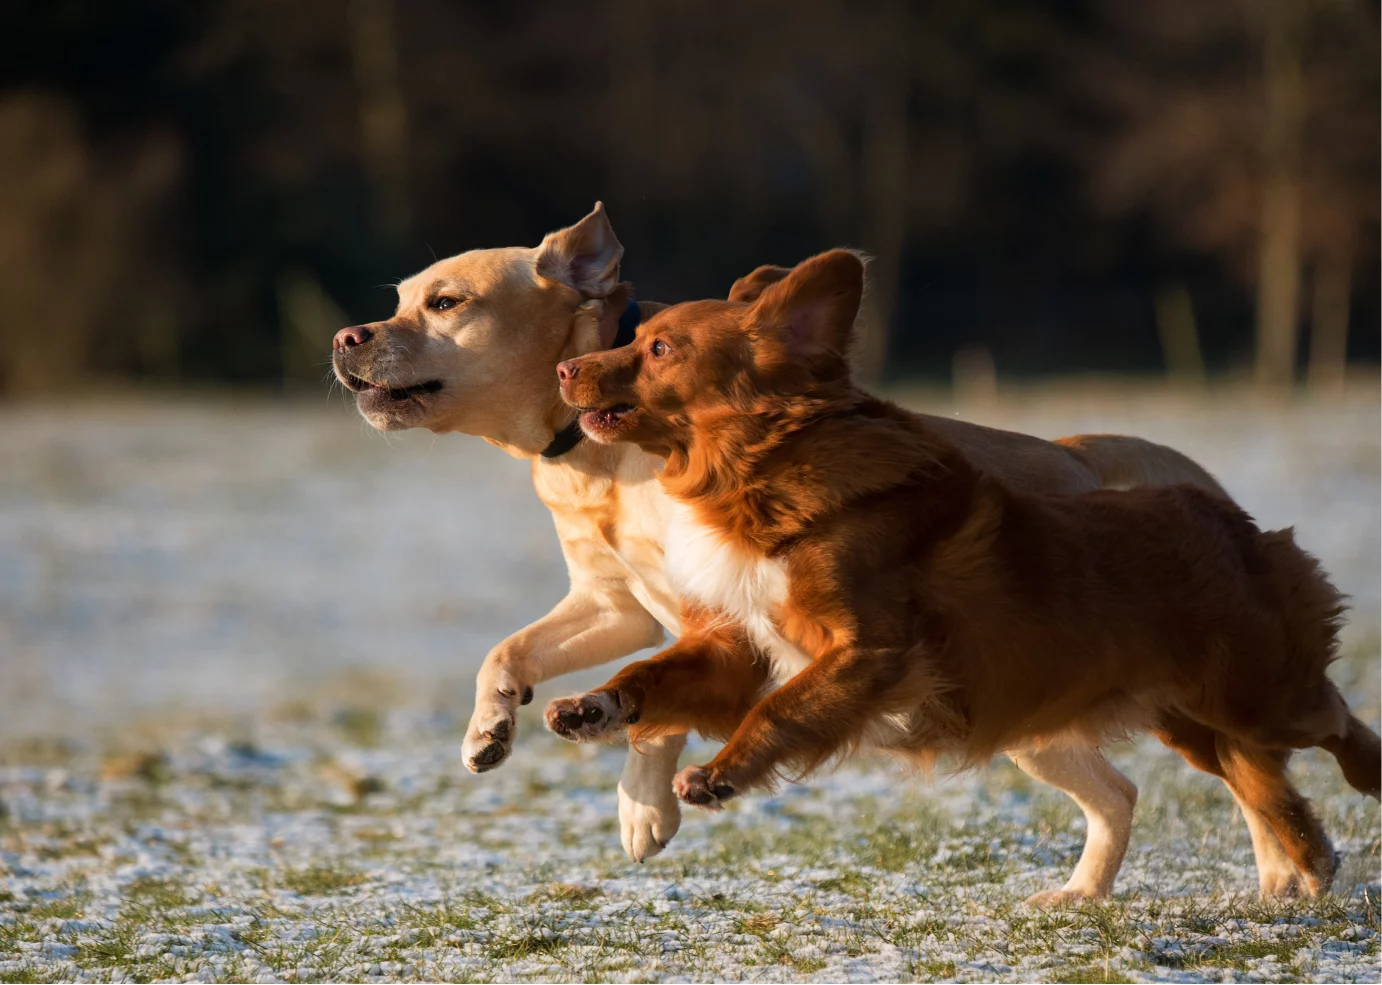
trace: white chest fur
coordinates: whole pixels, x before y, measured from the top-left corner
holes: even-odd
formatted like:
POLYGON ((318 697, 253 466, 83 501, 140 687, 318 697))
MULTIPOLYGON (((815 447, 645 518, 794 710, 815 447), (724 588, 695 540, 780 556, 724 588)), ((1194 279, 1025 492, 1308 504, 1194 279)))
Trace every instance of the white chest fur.
POLYGON ((727 543, 719 532, 702 524, 691 509, 680 503, 672 504, 664 548, 664 564, 669 583, 678 594, 724 614, 728 618, 744 626, 751 641, 771 660, 778 684, 797 674, 811 662, 811 657, 779 633, 775 623, 788 591, 788 575, 783 562, 750 553, 727 543))

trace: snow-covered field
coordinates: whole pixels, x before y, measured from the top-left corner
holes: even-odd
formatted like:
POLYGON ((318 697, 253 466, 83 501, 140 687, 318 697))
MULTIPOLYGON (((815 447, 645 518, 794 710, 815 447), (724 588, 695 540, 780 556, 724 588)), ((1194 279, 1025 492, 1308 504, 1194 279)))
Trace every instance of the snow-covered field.
MULTIPOLYGON (((1248 834, 1224 789, 1150 742, 1111 750, 1142 791, 1132 848, 1112 902, 1054 914, 1025 910, 1023 897, 1064 881, 1079 850, 1083 824, 1072 804, 1000 764, 988 773, 926 780, 865 760, 804 786, 746 799, 718 817, 690 813, 666 854, 637 867, 620 853, 613 794, 622 751, 566 746, 541 731, 537 713, 546 699, 604 678, 606 669, 544 686, 522 719, 514 760, 482 778, 466 774, 458 758, 473 672, 492 642, 541 613, 563 593, 565 577, 549 520, 529 489, 526 466, 473 439, 412 434, 382 438, 337 404, 141 401, 0 409, 0 981, 88 979, 547 979, 1372 980, 1380 979, 1378 806, 1350 792, 1326 756, 1303 754, 1294 769, 1345 856, 1333 896, 1270 906, 1257 901, 1248 834)), ((968 418, 1045 435, 1120 429, 1171 443, 1208 466, 1265 526, 1292 525, 1355 601, 1337 678, 1365 721, 1379 721, 1379 409, 1377 388, 1356 388, 1340 403, 1266 401, 1242 390, 1179 395, 1158 389, 1088 385, 1020 392, 960 410, 968 418)), ((946 413, 946 403, 920 392, 910 402, 946 413)))

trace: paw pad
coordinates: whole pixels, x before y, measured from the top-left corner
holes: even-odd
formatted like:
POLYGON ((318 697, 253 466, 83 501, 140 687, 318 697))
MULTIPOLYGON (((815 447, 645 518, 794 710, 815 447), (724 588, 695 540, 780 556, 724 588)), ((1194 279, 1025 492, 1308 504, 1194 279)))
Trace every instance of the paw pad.
POLYGON ((702 767, 688 767, 676 776, 674 783, 674 791, 681 800, 690 804, 712 810, 720 810, 724 802, 732 798, 736 794, 733 785, 720 780, 713 780, 709 771, 702 767))
POLYGON ((507 751, 504 745, 499 742, 493 742, 483 748, 472 757, 472 768, 481 771, 486 768, 496 765, 506 757, 507 751))
POLYGON ((607 737, 625 724, 619 715, 621 703, 618 696, 602 692, 591 692, 586 694, 555 700, 548 705, 545 718, 549 729, 564 738, 574 741, 582 741, 607 737))

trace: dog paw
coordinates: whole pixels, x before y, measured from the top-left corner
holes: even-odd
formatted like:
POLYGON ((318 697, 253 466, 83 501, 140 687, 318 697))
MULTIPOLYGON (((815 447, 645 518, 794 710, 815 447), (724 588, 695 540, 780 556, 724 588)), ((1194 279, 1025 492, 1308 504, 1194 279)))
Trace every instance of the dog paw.
POLYGON ((638 720, 638 715, 622 700, 619 692, 594 691, 549 702, 545 714, 547 727, 556 734, 571 741, 588 741, 610 738, 638 720))
POLYGON ((713 811, 721 810, 725 802, 735 796, 735 791, 732 785, 714 777, 706 767, 692 766, 684 769, 677 774, 673 782, 673 788, 678 798, 687 803, 713 811))
MULTIPOLYGON (((1274 895, 1284 897, 1296 897, 1315 898, 1329 891, 1342 864, 1342 854, 1331 849, 1318 860, 1315 872, 1295 870, 1290 879, 1278 879, 1275 887, 1278 891, 1274 895)), ((1263 881, 1262 891, 1264 898, 1268 896, 1265 878, 1263 881)))
POLYGON ((1050 890, 1038 892, 1028 897, 1025 901, 1025 905, 1043 909, 1052 909, 1073 906, 1078 906, 1097 897, 1086 892, 1078 890, 1060 889, 1062 890, 1050 890))
POLYGON ((497 767, 508 757, 516 730, 515 712, 518 706, 532 700, 532 688, 523 688, 521 696, 517 691, 499 691, 488 701, 477 705, 463 743, 463 760, 468 770, 475 773, 482 773, 497 767))
POLYGON ((621 843, 626 854, 632 862, 640 863, 661 853, 678 831, 681 820, 680 806, 669 786, 664 796, 652 802, 636 800, 629 795, 621 784, 619 791, 619 810, 621 843))

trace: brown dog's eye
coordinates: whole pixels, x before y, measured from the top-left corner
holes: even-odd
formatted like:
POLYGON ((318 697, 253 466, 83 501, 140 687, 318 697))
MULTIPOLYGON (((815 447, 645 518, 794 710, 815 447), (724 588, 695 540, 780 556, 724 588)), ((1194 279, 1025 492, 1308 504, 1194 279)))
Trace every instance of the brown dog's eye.
POLYGON ((654 357, 661 357, 665 355, 668 350, 668 348, 662 340, 659 339, 654 341, 651 348, 651 352, 654 357))
POLYGON ((439 311, 444 311, 449 310, 457 306, 461 303, 460 299, 449 296, 440 296, 429 301, 428 305, 432 310, 439 311))

